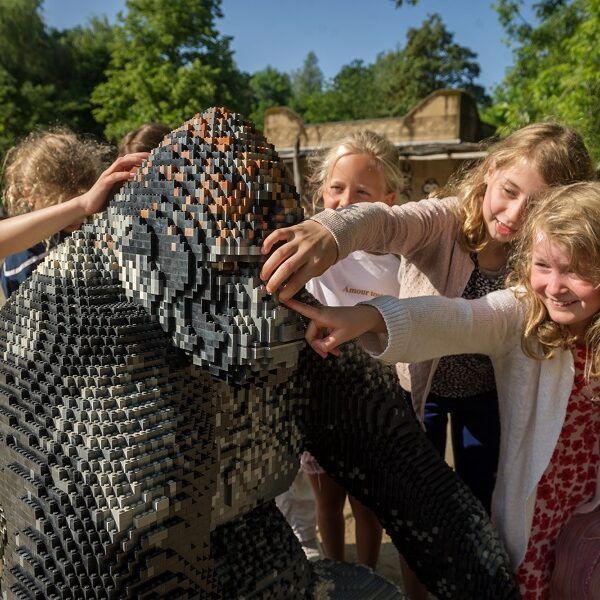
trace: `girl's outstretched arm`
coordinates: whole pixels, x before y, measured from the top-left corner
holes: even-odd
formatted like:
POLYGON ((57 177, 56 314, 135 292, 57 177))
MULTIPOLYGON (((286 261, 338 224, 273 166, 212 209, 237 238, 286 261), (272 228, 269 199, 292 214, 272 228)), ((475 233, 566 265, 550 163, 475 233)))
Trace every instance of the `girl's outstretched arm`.
POLYGON ((404 299, 382 296, 353 307, 309 307, 295 300, 285 301, 290 307, 311 320, 306 333, 306 340, 318 354, 325 358, 328 353, 339 355, 338 345, 362 335, 360 342, 371 355, 389 364, 400 362, 418 362, 455 354, 485 354, 490 356, 499 355, 519 345, 521 326, 521 303, 516 299, 513 290, 499 290, 475 300, 467 300, 462 298, 422 297, 404 299))
POLYGON ((292 299, 285 302, 288 306, 310 320, 306 331, 305 338, 310 345, 322 358, 326 358, 329 353, 335 356, 340 356, 339 346, 368 332, 377 333, 386 333, 386 325, 380 312, 374 307, 366 305, 360 305, 349 307, 314 307, 292 299))
POLYGON ((345 208, 336 210, 327 209, 307 221, 291 227, 278 229, 263 240, 262 253, 267 255, 276 244, 281 244, 266 261, 261 272, 261 277, 266 283, 267 290, 271 293, 278 291, 282 302, 292 298, 310 279, 323 273, 336 262, 357 250, 379 253, 391 253, 409 256, 429 244, 437 243, 440 238, 448 236, 454 241, 458 224, 455 214, 456 198, 424 200, 391 207, 381 202, 353 204, 345 208))
POLYGON ((76 222, 81 221, 104 208, 118 187, 133 177, 135 171, 147 157, 149 153, 135 153, 117 159, 103 172, 89 191, 68 201, 29 213, 13 217, 0 221, 0 258, 25 250, 76 222))

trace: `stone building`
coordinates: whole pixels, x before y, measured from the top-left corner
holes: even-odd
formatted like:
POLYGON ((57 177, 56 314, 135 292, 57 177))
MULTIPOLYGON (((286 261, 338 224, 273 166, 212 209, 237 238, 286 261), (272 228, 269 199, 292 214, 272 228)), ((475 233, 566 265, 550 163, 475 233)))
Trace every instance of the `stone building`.
POLYGON ((439 90, 429 95, 402 117, 367 119, 362 120, 307 124, 291 109, 284 107, 271 108, 266 111, 264 133, 293 172, 296 185, 299 191, 303 190, 307 157, 316 150, 328 148, 347 135, 359 129, 369 129, 385 136, 398 148, 406 178, 404 188, 398 201, 417 200, 426 196, 437 187, 445 184, 451 174, 466 161, 477 159, 486 154, 479 142, 493 135, 494 128, 480 120, 475 102, 469 94, 459 90, 439 90))

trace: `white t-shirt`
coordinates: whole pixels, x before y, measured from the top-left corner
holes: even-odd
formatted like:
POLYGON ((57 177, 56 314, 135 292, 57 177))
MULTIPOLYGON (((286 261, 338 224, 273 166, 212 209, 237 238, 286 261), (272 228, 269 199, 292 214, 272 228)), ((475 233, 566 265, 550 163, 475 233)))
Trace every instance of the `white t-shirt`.
POLYGON ((339 262, 334 265, 323 274, 310 280, 306 285, 306 289, 322 304, 328 306, 352 306, 362 301, 385 295, 398 297, 399 291, 398 271, 401 261, 393 254, 378 255, 360 251, 355 251, 339 262))

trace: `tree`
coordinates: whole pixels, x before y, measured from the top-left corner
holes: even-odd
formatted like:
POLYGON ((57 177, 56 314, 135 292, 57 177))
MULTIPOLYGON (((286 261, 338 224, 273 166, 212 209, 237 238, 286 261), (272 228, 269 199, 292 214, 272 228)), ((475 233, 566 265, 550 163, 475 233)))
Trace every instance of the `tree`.
POLYGON ((51 115, 49 98, 56 92, 45 76, 46 67, 45 60, 48 55, 49 40, 38 12, 40 0, 23 0, 16 2, 9 0, 0 0, 0 147, 3 152, 14 143, 15 139, 25 134, 36 121, 37 114, 31 114, 37 106, 47 115, 51 115))
POLYGON ((460 88, 470 92, 479 103, 486 103, 488 99, 482 87, 474 83, 479 74, 481 69, 475 60, 478 55, 468 48, 455 43, 453 34, 449 32, 438 14, 433 14, 428 17, 419 28, 411 28, 407 33, 407 42, 404 48, 380 54, 374 65, 374 78, 379 100, 377 111, 380 116, 398 116, 404 114, 419 101, 435 90, 445 88, 460 88))
POLYGON ((252 121, 261 129, 264 125, 264 114, 266 109, 273 106, 282 106, 288 104, 292 95, 291 80, 288 74, 280 72, 268 65, 265 69, 255 72, 250 78, 249 85, 252 96, 252 110, 249 116, 252 121))
POLYGON ((88 95, 103 77, 103 72, 108 63, 107 45, 113 31, 105 20, 94 19, 88 27, 62 31, 46 27, 40 15, 41 0, 0 0, 0 154, 35 127, 59 124, 69 126, 76 130, 100 134, 100 129, 92 116, 88 95))
POLYGON ((331 82, 325 85, 323 93, 316 93, 309 97, 304 114, 305 119, 310 122, 319 122, 362 119, 372 117, 375 96, 373 67, 369 65, 364 65, 363 61, 356 60, 347 65, 343 66, 331 82))
POLYGON ((114 39, 110 46, 111 57, 106 80, 95 88, 91 99, 98 107, 93 111, 97 120, 106 125, 105 133, 108 138, 115 139, 144 121, 161 121, 174 126, 207 106, 217 104, 244 111, 249 107, 248 78, 238 71, 233 60, 229 37, 219 35, 215 25, 216 18, 221 17, 220 0, 176 0, 166 3, 161 0, 127 0, 127 15, 120 16, 114 39))
POLYGON ((496 7, 510 43, 514 49, 514 62, 501 85, 495 90, 493 107, 486 113, 486 118, 500 127, 500 131, 507 131, 535 121, 554 119, 574 127, 583 135, 595 160, 600 162, 600 38, 600 0, 543 0, 533 6, 537 24, 527 23, 520 13, 521 0, 500 0, 496 7))
POLYGON ((301 68, 292 73, 292 96, 291 105, 293 109, 302 114, 306 112, 310 103, 323 92, 324 76, 318 64, 318 60, 316 54, 310 51, 307 55, 301 68))
POLYGON ((91 19, 86 27, 77 27, 60 32, 57 38, 57 43, 65 62, 61 67, 57 65, 59 76, 56 80, 56 84, 64 93, 63 105, 61 110, 63 122, 67 122, 76 131, 91 133, 102 138, 103 128, 93 116, 90 97, 93 91, 105 78, 104 70, 108 67, 110 59, 109 45, 113 39, 114 29, 104 17, 91 19))

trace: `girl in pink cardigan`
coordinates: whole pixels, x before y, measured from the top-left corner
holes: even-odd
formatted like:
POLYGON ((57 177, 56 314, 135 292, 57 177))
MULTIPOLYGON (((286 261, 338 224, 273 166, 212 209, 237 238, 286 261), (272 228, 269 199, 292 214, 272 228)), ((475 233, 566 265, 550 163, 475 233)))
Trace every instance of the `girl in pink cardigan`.
MULTIPOLYGON (((479 352, 491 357, 498 382, 502 436, 498 478, 494 496, 492 517, 505 540, 525 600, 539 600, 557 596, 550 591, 557 539, 574 513, 595 511, 595 522, 599 524, 600 414, 600 183, 586 182, 558 188, 536 204, 522 229, 514 258, 510 282, 515 286, 475 300, 439 298, 397 299, 392 297, 373 299, 351 308, 313 308, 291 299, 289 306, 312 319, 305 338, 320 355, 339 354, 338 345, 361 335, 368 350, 387 362, 430 359, 440 355, 479 352)), ((586 570, 596 558, 572 556, 572 569, 586 570)), ((564 593, 564 580, 555 582, 564 593)), ((583 578, 567 574, 574 583, 583 578)), ((593 589, 583 597, 594 598, 593 589)))
MULTIPOLYGON (((288 300, 311 278, 320 274, 355 250, 400 254, 403 258, 400 273, 400 297, 439 295, 472 299, 503 288, 508 251, 518 231, 525 208, 549 187, 593 178, 592 162, 578 133, 557 124, 543 123, 529 126, 517 131, 491 148, 486 159, 449 184, 449 197, 434 198, 392 207, 378 203, 358 205, 335 211, 327 210, 299 225, 274 232, 263 243, 263 252, 268 253, 279 243, 263 267, 262 274, 269 292, 279 291, 280 300, 288 300)), ((498 461, 499 425, 496 385, 491 361, 480 353, 463 355, 397 365, 401 384, 411 395, 417 415, 423 420, 429 437, 443 456, 447 418, 451 421, 456 470, 489 510, 498 461)), ((424 591, 407 571, 408 593, 413 599, 426 597, 424 591)))

